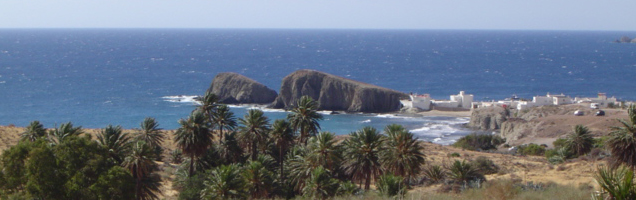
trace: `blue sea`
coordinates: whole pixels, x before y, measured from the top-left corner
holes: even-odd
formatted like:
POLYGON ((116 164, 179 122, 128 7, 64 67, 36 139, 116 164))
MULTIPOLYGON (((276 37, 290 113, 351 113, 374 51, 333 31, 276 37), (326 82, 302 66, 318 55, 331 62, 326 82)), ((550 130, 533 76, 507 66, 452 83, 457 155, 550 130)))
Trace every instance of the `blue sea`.
MULTIPOLYGON (((222 72, 237 72, 260 82, 275 90, 279 90, 282 78, 298 69, 313 69, 405 92, 426 93, 437 99, 446 99, 462 90, 475 95, 476 100, 485 101, 505 98, 514 94, 525 98, 548 93, 562 93, 572 96, 595 96, 599 91, 623 100, 636 100, 636 93, 633 88, 636 72, 636 44, 621 44, 611 42, 623 36, 636 37, 636 32, 544 31, 432 30, 271 30, 187 29, 0 29, 0 125, 24 126, 35 119, 50 127, 70 121, 86 128, 102 128, 109 124, 120 125, 126 128, 136 128, 145 117, 156 117, 163 129, 176 129, 178 119, 186 117, 195 106, 192 101, 176 101, 171 97, 202 95, 216 74, 222 72)), ((472 131, 460 127, 469 119, 450 117, 406 117, 387 114, 361 114, 331 115, 324 111, 325 119, 321 124, 323 130, 345 135, 364 126, 373 126, 380 129, 391 123, 403 124, 422 139, 445 144, 472 131)), ((272 120, 285 117, 286 113, 281 110, 263 109, 272 120)), ((251 106, 234 106, 232 110, 241 118, 251 106)))

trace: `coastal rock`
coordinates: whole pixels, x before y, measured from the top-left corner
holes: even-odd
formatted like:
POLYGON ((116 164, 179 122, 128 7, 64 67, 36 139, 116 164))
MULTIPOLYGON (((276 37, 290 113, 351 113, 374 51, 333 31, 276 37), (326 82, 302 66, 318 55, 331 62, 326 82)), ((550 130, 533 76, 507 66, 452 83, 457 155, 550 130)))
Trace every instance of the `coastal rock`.
POLYGON ((242 75, 235 73, 219 73, 214 78, 208 90, 212 92, 218 96, 221 103, 230 104, 237 104, 248 103, 265 104, 273 102, 276 99, 277 95, 276 91, 268 88, 264 85, 242 75))
POLYGON ((626 36, 622 36, 619 41, 622 43, 629 43, 631 42, 631 38, 630 38, 626 36))
POLYGON ((509 118, 509 111, 502 107, 497 106, 495 107, 488 107, 476 109, 472 112, 470 120, 467 127, 483 130, 493 130, 500 129, 502 123, 509 118))
POLYGON ((299 70, 287 76, 283 79, 279 95, 271 106, 274 108, 282 108, 287 109, 292 107, 302 96, 307 95, 316 100, 319 105, 319 110, 341 110, 349 112, 372 112, 377 113, 397 111, 401 106, 400 99, 404 99, 409 98, 407 94, 393 90, 373 85, 352 80, 318 71, 310 70, 299 70))

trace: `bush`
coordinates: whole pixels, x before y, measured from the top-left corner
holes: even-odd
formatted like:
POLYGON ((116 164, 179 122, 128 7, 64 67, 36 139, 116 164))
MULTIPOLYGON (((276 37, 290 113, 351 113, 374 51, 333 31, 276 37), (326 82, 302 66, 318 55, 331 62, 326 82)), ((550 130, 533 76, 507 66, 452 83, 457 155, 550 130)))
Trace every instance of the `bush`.
POLYGON ((485 179, 484 175, 479 172, 475 166, 471 165, 471 163, 464 161, 455 160, 451 165, 446 167, 449 172, 449 176, 457 183, 465 183, 473 181, 485 181, 485 179))
POLYGON ((461 155, 459 153, 455 152, 447 154, 447 157, 461 157, 461 155))
POLYGON ((564 147, 566 147, 567 141, 567 139, 561 138, 558 139, 553 142, 554 149, 558 149, 564 147))
POLYGON ((604 136, 599 138, 594 138, 593 141, 593 148, 598 148, 603 149, 605 148, 605 144, 609 137, 608 136, 604 136))
POLYGON ((406 184, 403 182, 403 178, 401 177, 388 174, 385 174, 380 177, 377 184, 378 189, 380 193, 384 196, 391 197, 399 195, 399 196, 403 196, 406 194, 407 190, 406 184))
POLYGON ((479 156, 477 159, 471 162, 471 165, 475 166, 480 173, 485 174, 485 175, 498 173, 499 169, 500 168, 496 165, 495 165, 493 161, 483 156, 479 156))
POLYGON ((499 136, 495 135, 487 134, 478 134, 474 133, 460 138, 457 142, 452 145, 453 146, 459 148, 476 151, 489 150, 494 149, 496 150, 498 145, 502 144, 506 141, 499 136))
POLYGON ((520 146, 519 147, 518 153, 519 153, 522 155, 529 155, 540 156, 545 154, 545 147, 532 143, 529 144, 520 146))

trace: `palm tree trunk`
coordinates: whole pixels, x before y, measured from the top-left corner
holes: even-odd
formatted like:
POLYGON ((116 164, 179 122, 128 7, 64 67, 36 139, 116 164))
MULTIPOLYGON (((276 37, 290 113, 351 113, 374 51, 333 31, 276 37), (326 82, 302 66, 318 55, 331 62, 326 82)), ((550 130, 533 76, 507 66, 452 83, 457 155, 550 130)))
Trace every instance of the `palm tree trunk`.
POLYGON ((220 139, 219 142, 222 142, 223 140, 223 126, 219 125, 219 130, 220 134, 219 132, 220 139))
POLYGON ((284 180, 283 169, 283 150, 282 145, 280 149, 279 147, 279 158, 280 162, 279 160, 280 172, 280 176, 281 180, 284 180))
POLYGON ((137 164, 136 169, 136 173, 137 171, 136 176, 137 174, 136 183, 136 198, 137 200, 141 200, 141 177, 139 171, 139 167, 137 164))
POLYGON ((370 170, 365 170, 366 177, 365 184, 365 190, 369 190, 370 188, 371 173, 370 170))
POLYGON ((193 163, 194 165, 194 154, 192 154, 191 157, 189 171, 189 175, 187 176, 191 177, 193 176, 194 170, 193 163))
POLYGON ((253 161, 257 159, 257 147, 256 143, 257 145, 256 141, 252 141, 252 159, 253 161))

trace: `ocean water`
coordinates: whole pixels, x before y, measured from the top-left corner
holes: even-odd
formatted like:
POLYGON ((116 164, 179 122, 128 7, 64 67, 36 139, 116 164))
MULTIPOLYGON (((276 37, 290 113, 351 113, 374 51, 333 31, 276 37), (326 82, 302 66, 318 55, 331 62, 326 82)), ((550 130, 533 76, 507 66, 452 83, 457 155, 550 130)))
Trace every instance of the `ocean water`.
MULTIPOLYGON (((514 94, 525 98, 548 93, 562 93, 572 96, 595 96, 599 91, 626 100, 636 100, 636 94, 633 89, 636 72, 636 44, 620 44, 611 42, 624 35, 636 38, 636 32, 544 31, 380 30, 288 30, 136 29, 0 29, 0 125, 14 124, 23 127, 33 120, 40 120, 48 127, 70 121, 88 128, 102 128, 109 124, 119 124, 126 128, 135 128, 147 116, 156 117, 164 129, 178 129, 177 119, 186 117, 194 107, 194 103, 187 99, 176 100, 177 95, 189 96, 202 95, 216 74, 222 72, 238 72, 279 91, 282 77, 298 69, 313 69, 405 92, 428 93, 434 98, 445 99, 461 90, 474 95, 476 100, 503 99, 514 94)), ((373 126, 379 129, 390 123, 402 124, 422 139, 445 144, 471 131, 460 127, 469 119, 448 117, 408 117, 372 114, 348 114, 344 115, 325 115, 325 120, 321 123, 323 130, 345 134, 365 126, 373 126)), ((272 120, 285 117, 285 111, 264 109, 272 120)), ((241 118, 249 106, 239 106, 232 109, 241 118)))

